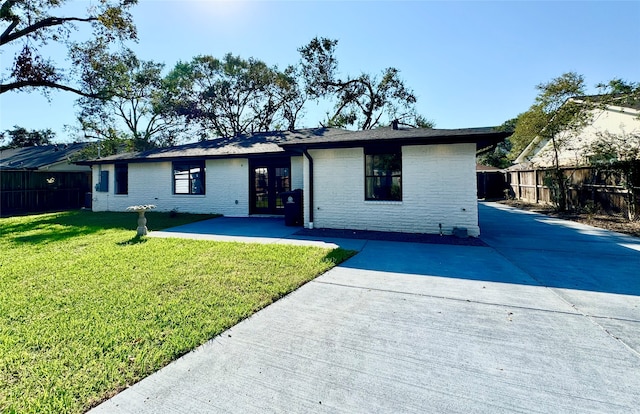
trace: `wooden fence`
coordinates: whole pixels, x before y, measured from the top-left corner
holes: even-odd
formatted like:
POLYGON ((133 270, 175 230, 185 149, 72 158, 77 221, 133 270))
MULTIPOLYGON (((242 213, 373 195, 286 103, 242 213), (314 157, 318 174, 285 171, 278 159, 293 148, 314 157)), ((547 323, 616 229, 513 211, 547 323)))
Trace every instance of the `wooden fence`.
MULTIPOLYGON (((620 176, 612 172, 590 167, 582 168, 564 168, 562 172, 568 184, 568 208, 576 210, 587 208, 595 208, 611 213, 627 212, 628 206, 628 190, 623 186, 620 176)), ((510 194, 514 198, 532 203, 553 204, 551 191, 546 182, 552 171, 544 169, 536 169, 534 170, 515 170, 507 172, 507 178, 510 194)), ((640 198, 640 186, 635 186, 632 191, 640 198)))
POLYGON ((90 190, 90 174, 82 172, 46 172, 20 171, 0 171, 0 216, 6 216, 29 213, 51 211, 57 211, 82 208, 86 206, 86 195, 90 190))

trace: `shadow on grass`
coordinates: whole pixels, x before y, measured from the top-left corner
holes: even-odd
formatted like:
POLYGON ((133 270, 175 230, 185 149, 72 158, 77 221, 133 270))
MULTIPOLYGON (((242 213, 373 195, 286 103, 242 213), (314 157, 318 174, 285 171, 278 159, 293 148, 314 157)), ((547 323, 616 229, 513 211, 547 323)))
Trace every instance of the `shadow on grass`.
POLYGON ((336 248, 330 252, 325 256, 323 260, 333 263, 334 265, 338 265, 354 256, 359 252, 351 250, 347 250, 340 248, 336 248))
POLYGON ((147 241, 147 237, 137 235, 132 238, 126 241, 120 242, 117 243, 118 246, 126 246, 139 244, 146 243, 147 241))
MULTIPOLYGON (((135 231, 137 227, 137 214, 129 212, 93 212, 85 210, 76 210, 57 213, 51 213, 0 219, 0 235, 14 242, 29 243, 35 244, 39 243, 63 241, 75 237, 92 234, 106 230, 128 230, 135 231)), ((180 214, 176 216, 169 213, 154 212, 147 213, 148 227, 152 230, 159 230, 205 219, 219 217, 219 215, 180 214)))

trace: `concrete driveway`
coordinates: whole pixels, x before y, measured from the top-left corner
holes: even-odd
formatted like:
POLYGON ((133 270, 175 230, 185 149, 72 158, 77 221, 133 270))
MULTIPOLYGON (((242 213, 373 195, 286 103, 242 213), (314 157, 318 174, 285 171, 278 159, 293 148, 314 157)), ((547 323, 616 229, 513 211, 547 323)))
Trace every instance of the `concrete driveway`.
POLYGON ((640 240, 490 203, 480 204, 481 237, 489 247, 371 241, 359 241, 361 253, 91 411, 95 413, 328 412, 360 413, 421 412, 529 412, 619 413, 639 412, 640 402, 640 240))

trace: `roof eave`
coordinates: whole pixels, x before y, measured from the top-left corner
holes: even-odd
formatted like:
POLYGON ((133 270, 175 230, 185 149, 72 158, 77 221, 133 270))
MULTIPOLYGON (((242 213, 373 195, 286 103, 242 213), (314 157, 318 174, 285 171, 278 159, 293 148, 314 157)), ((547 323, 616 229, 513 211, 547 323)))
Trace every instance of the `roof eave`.
POLYGON ((139 157, 108 159, 97 159, 74 162, 79 165, 103 165, 108 164, 131 163, 169 162, 173 161, 177 159, 184 160, 196 160, 219 159, 230 159, 262 157, 287 156, 293 155, 293 151, 285 150, 283 151, 273 151, 258 153, 217 154, 211 155, 202 154, 200 155, 188 155, 182 156, 178 155, 159 157, 139 157))
POLYGON ((453 136, 415 137, 401 138, 395 137, 371 139, 361 139, 338 141, 287 143, 278 144, 283 148, 290 150, 317 149, 348 148, 352 148, 376 145, 433 145, 446 144, 475 143, 478 150, 495 145, 513 133, 502 131, 498 131, 489 133, 453 136))

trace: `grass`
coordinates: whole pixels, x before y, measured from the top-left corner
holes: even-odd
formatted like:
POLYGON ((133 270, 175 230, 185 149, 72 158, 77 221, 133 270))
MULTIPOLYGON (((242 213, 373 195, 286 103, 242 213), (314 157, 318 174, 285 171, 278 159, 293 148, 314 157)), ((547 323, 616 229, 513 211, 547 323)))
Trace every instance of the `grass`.
MULTIPOLYGON (((135 237, 136 217, 133 213, 67 212, 0 219, 0 400, 0 413, 80 413, 141 379, 317 276, 352 254, 346 251, 270 244, 266 245, 135 237)), ((203 218, 185 215, 173 218, 161 213, 147 213, 148 225, 151 231, 203 218)))

